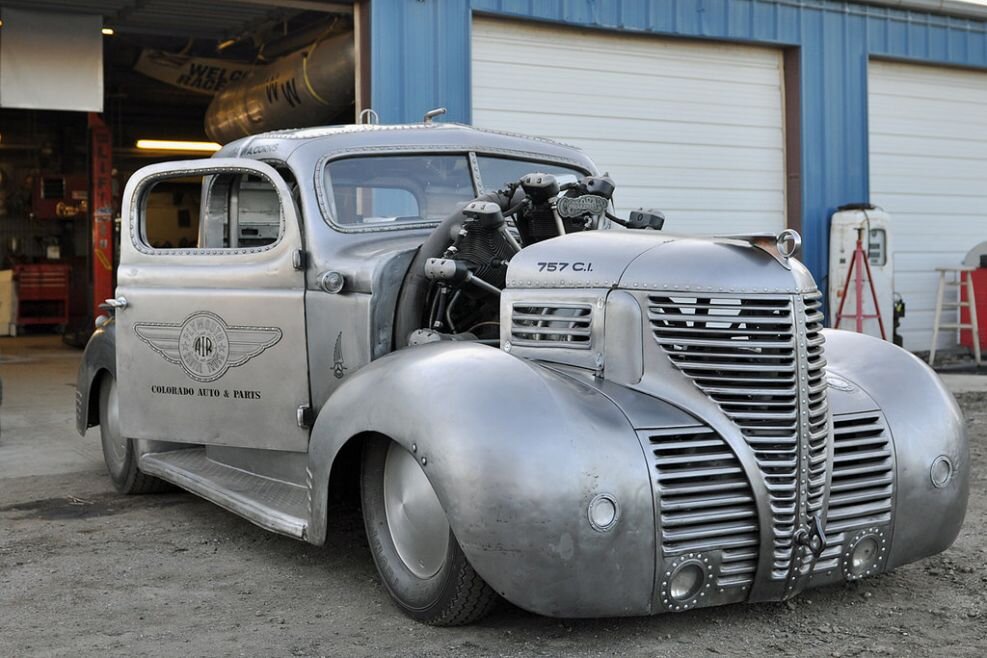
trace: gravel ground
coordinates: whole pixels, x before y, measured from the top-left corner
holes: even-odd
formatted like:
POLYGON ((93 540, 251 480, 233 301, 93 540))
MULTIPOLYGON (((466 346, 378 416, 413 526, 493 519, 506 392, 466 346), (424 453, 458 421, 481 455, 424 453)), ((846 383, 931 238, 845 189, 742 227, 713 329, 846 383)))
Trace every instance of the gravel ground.
POLYGON ((892 655, 983 656, 987 650, 987 475, 987 393, 959 395, 970 426, 973 460, 971 498, 965 526, 956 544, 943 554, 860 583, 813 590, 787 603, 730 606, 661 617, 595 620, 561 620, 539 617, 504 604, 491 617, 470 628, 437 629, 418 625, 400 614, 378 583, 358 514, 341 509, 326 546, 318 548, 270 534, 184 492, 131 498, 117 495, 102 471, 96 433, 80 439, 72 428, 74 371, 79 356, 48 341, 0 342, 5 357, 0 370, 4 382, 3 433, 0 437, 0 656, 77 655, 263 655, 619 655, 678 656, 721 654, 844 656, 892 655))

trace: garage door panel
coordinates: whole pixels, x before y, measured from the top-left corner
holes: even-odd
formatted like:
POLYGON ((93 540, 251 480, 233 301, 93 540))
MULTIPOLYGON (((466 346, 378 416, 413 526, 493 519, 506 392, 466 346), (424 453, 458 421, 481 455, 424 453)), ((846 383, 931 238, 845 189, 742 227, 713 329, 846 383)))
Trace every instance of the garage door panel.
POLYGON ((557 26, 475 18, 473 26, 473 121, 476 126, 521 132, 554 139, 581 147, 618 183, 614 202, 619 212, 646 205, 664 210, 669 231, 715 233, 781 230, 784 226, 785 200, 784 147, 781 57, 779 51, 754 47, 636 37, 623 34, 583 31, 557 26), (587 53, 593 53, 592 66, 587 66, 587 53))
MULTIPOLYGON (((880 155, 898 155, 921 156, 939 159, 952 159, 957 158, 971 161, 971 166, 981 166, 976 164, 984 161, 985 157, 984 152, 987 147, 987 141, 978 139, 979 135, 973 134, 967 139, 957 139, 947 140, 916 137, 913 133, 908 135, 892 134, 875 134, 871 132, 870 151, 880 155)), ((878 169, 874 172, 880 177, 884 173, 878 169)), ((923 129, 916 126, 916 130, 923 129)))
MULTIPOLYGON (((871 201, 887 210, 892 216, 892 244, 895 272, 895 287, 907 303, 907 314, 901 326, 906 348, 925 351, 930 347, 938 278, 935 268, 960 265, 968 250, 987 238, 987 73, 891 62, 871 62, 869 69, 870 179, 871 201)), ((939 348, 955 344, 956 331, 948 331, 940 337, 939 348)))
MULTIPOLYGON (((679 99, 687 99, 695 104, 694 110, 706 105, 728 107, 734 106, 737 99, 744 108, 777 108, 781 103, 771 95, 778 85, 776 79, 767 84, 757 81, 720 80, 709 78, 686 78, 667 76, 660 73, 640 74, 603 70, 597 67, 593 75, 605 75, 608 87, 598 90, 602 96, 617 100, 642 99, 657 102, 670 102, 679 99), (736 99, 728 103, 725 98, 736 99)), ((497 95, 512 91, 548 91, 555 93, 573 94, 574 88, 584 90, 587 74, 586 68, 560 69, 547 65, 528 66, 520 64, 515 68, 505 69, 510 63, 483 62, 474 67, 474 73, 482 77, 476 89, 497 95)), ((578 100, 582 102, 593 98, 587 94, 578 100)))
MULTIPOLYGON (((890 96, 875 98, 871 110, 888 114, 888 126, 900 125, 907 130, 916 122, 924 124, 929 131, 926 136, 937 134, 948 134, 948 130, 960 127, 972 126, 987 128, 987 116, 980 112, 983 108, 974 100, 927 99, 922 102, 916 102, 916 99, 890 96), (943 118, 963 110, 971 112, 969 120, 959 124, 946 121, 929 124, 927 120, 930 113, 936 113, 943 118)), ((966 135, 971 138, 977 135, 966 135)))
POLYGON ((621 180, 621 190, 631 187, 646 187, 656 185, 671 189, 728 190, 777 193, 772 188, 760 189, 764 181, 764 172, 755 170, 745 171, 728 170, 676 168, 672 166, 648 166, 647 162, 640 166, 632 166, 622 161, 622 166, 627 168, 621 180))
MULTIPOLYGON (((949 190, 949 183, 943 185, 942 191, 935 194, 921 193, 903 193, 895 191, 882 194, 882 203, 889 207, 908 208, 900 213, 900 217, 916 216, 922 218, 923 223, 934 224, 928 227, 942 232, 956 214, 974 220, 978 218, 984 207, 987 197, 979 195, 963 195, 949 190)), ((925 181, 927 185, 934 181, 925 181)), ((965 222, 959 226, 966 226, 965 222)))
MULTIPOLYGON (((677 100, 670 98, 621 98, 609 95, 592 95, 571 103, 565 98, 571 95, 571 90, 553 90, 547 87, 537 89, 524 90, 526 102, 541 107, 555 106, 558 113, 573 116, 612 117, 616 111, 623 119, 652 121, 656 119, 672 120, 682 117, 691 117, 689 123, 731 126, 750 126, 777 129, 781 105, 758 107, 704 103, 693 99, 677 100)), ((481 110, 497 108, 503 101, 499 99, 485 99, 480 97, 475 99, 474 108, 481 110)), ((688 95, 675 93, 670 95, 679 98, 688 95)))
POLYGON ((914 184, 919 181, 935 180, 939 183, 962 182, 969 190, 971 184, 981 182, 987 179, 987 163, 981 164, 976 159, 954 158, 935 158, 922 155, 897 155, 871 154, 871 168, 880 169, 886 177, 895 177, 888 184, 900 185, 902 189, 911 190, 916 189, 914 184))
MULTIPOLYGON (((526 133, 574 142, 590 139, 600 142, 608 141, 608 135, 622 135, 625 142, 639 144, 645 151, 657 157, 672 154, 653 147, 665 144, 689 147, 695 145, 717 146, 727 140, 732 140, 732 148, 747 147, 759 148, 765 141, 782 142, 782 136, 777 129, 749 127, 739 131, 729 126, 710 124, 695 124, 682 121, 663 121, 659 118, 652 121, 643 121, 632 119, 603 117, 585 114, 561 112, 552 116, 532 116, 526 112, 512 111, 500 111, 497 118, 485 121, 482 127, 516 131, 522 124, 526 133), (576 125, 585 126, 581 130, 576 125)), ((602 156, 591 154, 596 159, 602 156)))
POLYGON ((653 62, 668 65, 669 71, 666 75, 693 78, 692 69, 696 70, 700 76, 720 81, 756 80, 776 66, 772 50, 748 48, 744 58, 735 58, 730 69, 723 69, 723 60, 734 56, 741 48, 733 45, 672 40, 656 40, 651 37, 590 31, 520 22, 500 21, 480 18, 474 21, 473 40, 474 48, 493 48, 491 55, 482 57, 483 61, 514 62, 507 49, 521 49, 538 56, 538 60, 526 59, 527 65, 552 64, 573 69, 585 69, 585 54, 591 51, 600 57, 594 63, 594 68, 618 70, 636 69, 642 56, 653 62), (683 67, 688 67, 689 73, 683 73, 683 67))
POLYGON ((872 75, 869 80, 869 89, 872 96, 892 98, 903 105, 912 102, 923 105, 930 101, 934 102, 948 101, 961 105, 973 105, 977 103, 976 96, 982 92, 982 83, 970 78, 965 80, 955 77, 957 73, 961 76, 970 74, 970 72, 931 66, 929 71, 915 71, 917 65, 883 62, 871 62, 871 71, 877 67, 881 69, 877 74, 880 79, 872 75), (895 67, 911 67, 913 70, 897 75, 889 71, 895 67), (929 93, 930 88, 937 89, 934 96, 929 93), (948 81, 943 77, 951 77, 948 81))

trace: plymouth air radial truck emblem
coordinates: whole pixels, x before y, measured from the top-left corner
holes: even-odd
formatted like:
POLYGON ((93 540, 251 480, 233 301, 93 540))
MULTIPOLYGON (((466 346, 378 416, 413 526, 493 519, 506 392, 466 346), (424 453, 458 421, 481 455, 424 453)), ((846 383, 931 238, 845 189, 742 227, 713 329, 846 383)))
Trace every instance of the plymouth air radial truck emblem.
POLYGON ((272 327, 229 326, 220 316, 204 311, 191 314, 182 324, 159 323, 138 323, 133 327, 138 337, 168 361, 182 366, 189 377, 200 382, 209 382, 219 379, 231 368, 242 365, 279 342, 282 336, 281 328, 272 327))
POLYGON ((344 364, 342 349, 342 332, 340 332, 337 337, 335 344, 333 370, 334 376, 338 379, 342 378, 347 368, 344 364))

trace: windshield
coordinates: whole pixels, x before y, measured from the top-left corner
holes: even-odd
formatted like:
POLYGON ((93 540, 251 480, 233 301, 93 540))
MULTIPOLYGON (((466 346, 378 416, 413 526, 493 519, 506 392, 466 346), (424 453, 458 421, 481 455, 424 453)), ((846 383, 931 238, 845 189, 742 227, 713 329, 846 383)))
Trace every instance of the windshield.
MULTIPOLYGON (((325 171, 325 186, 331 205, 329 210, 332 222, 345 228, 368 228, 419 224, 440 221, 477 196, 470 170, 469 156, 464 154, 432 154, 361 156, 330 161, 325 171)), ((486 190, 495 190, 532 172, 550 173, 568 180, 584 176, 584 172, 565 166, 534 161, 481 155, 477 158, 480 177, 486 190)))
POLYGON ((459 205, 476 197, 467 155, 454 155, 426 155, 358 157, 332 161, 327 165, 325 185, 333 204, 332 218, 335 223, 347 227, 420 223, 441 220, 456 210, 459 205))

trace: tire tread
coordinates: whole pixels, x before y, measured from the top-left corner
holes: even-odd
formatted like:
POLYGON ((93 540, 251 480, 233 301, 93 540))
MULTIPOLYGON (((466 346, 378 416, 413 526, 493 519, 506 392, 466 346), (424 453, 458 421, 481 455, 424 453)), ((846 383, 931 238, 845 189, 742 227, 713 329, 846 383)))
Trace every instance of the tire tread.
POLYGON ((475 571, 468 563, 464 563, 458 571, 456 589, 444 610, 427 623, 434 626, 458 626, 471 624, 488 615, 495 607, 499 600, 499 596, 475 571))

